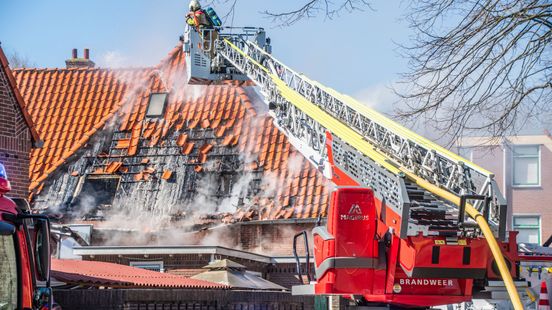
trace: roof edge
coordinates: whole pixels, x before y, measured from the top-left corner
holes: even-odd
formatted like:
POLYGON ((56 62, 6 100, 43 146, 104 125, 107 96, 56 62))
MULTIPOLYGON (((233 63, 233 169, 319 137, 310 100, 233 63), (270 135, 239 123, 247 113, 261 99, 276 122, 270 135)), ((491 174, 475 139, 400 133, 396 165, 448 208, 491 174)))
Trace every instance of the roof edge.
POLYGON ((35 127, 31 117, 26 109, 26 105, 17 85, 17 83, 9 66, 8 60, 0 44, 0 62, 3 68, 7 75, 8 81, 15 96, 16 100, 19 104, 20 110, 31 133, 33 145, 34 147, 39 148, 43 146, 43 142, 40 137, 35 127))
POLYGON ((138 255, 149 254, 153 255, 186 254, 215 254, 229 256, 266 263, 271 263, 271 257, 261 254, 219 246, 185 245, 180 246, 89 246, 77 247, 73 249, 73 254, 82 256, 97 255, 138 255))
POLYGON ((109 67, 96 67, 92 68, 86 67, 88 68, 77 67, 73 68, 55 67, 46 67, 42 68, 36 67, 14 68, 13 67, 12 71, 17 73, 21 72, 40 71, 46 72, 57 71, 115 71, 113 72, 120 71, 131 71, 136 70, 134 71, 146 70, 155 68, 155 66, 139 66, 135 67, 117 67, 113 68, 109 67))

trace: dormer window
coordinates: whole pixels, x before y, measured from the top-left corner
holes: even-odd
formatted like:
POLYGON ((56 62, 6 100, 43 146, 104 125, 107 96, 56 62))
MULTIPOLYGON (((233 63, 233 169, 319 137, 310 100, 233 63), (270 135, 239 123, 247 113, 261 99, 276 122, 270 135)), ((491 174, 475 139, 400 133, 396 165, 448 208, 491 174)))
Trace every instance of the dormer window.
POLYGON ((166 93, 152 93, 150 96, 147 110, 146 115, 146 117, 162 117, 164 113, 165 107, 167 100, 168 94, 166 93))

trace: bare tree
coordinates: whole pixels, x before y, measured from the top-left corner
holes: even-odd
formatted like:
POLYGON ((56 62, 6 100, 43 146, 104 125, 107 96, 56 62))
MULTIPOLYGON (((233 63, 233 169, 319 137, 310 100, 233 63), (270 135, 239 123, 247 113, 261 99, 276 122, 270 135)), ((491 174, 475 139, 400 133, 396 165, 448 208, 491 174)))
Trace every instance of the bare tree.
MULTIPOLYGON (((322 15, 326 18, 333 19, 343 12, 361 11, 365 9, 371 9, 370 1, 366 0, 341 0, 337 1, 327 0, 310 0, 306 1, 302 1, 298 7, 280 12, 273 12, 268 10, 262 11, 263 14, 272 19, 272 21, 280 26, 290 26, 303 19, 313 18, 322 15)), ((220 3, 230 5, 222 18, 224 19, 231 18, 233 19, 236 5, 239 1, 237 0, 209 0, 207 4, 220 3)))
POLYGON ((550 45, 552 38, 552 1, 539 0, 525 1, 521 0, 416 0, 411 3, 409 22, 414 31, 413 44, 402 49, 409 59, 409 72, 403 76, 403 91, 397 91, 407 102, 407 107, 397 111, 398 116, 406 120, 431 120, 432 125, 445 134, 455 137, 473 131, 483 131, 495 137, 499 137, 518 132, 529 121, 552 111, 551 81, 552 63, 550 45))
POLYGON ((233 22, 235 10, 238 0, 210 0, 206 2, 207 6, 210 6, 216 4, 222 4, 227 6, 227 9, 221 17, 225 22, 228 18, 231 18, 232 22, 233 22))
POLYGON ((16 51, 14 51, 14 52, 8 55, 8 61, 10 65, 11 68, 24 68, 37 66, 35 64, 31 62, 29 58, 27 56, 21 55, 16 51))
POLYGON ((264 11, 263 13, 269 17, 272 18, 273 22, 279 23, 282 26, 290 26, 301 20, 316 17, 322 14, 324 16, 329 19, 333 19, 341 13, 344 12, 361 11, 367 8, 371 10, 370 2, 366 0, 343 0, 335 2, 328 0, 309 0, 296 9, 288 10, 290 11, 276 12, 264 11))

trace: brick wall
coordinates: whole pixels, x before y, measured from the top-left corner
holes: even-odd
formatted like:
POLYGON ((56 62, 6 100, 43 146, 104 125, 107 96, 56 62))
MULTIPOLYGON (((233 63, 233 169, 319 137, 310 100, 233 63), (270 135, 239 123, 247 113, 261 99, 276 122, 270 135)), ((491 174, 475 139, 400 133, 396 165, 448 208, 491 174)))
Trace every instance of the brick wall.
POLYGON ((6 73, 0 66, 0 163, 4 164, 6 168, 13 190, 9 194, 10 197, 26 198, 28 194, 29 180, 29 156, 31 148, 31 133, 19 108, 13 92, 8 82, 6 73))
POLYGON ((547 224, 552 221, 552 138, 545 135, 537 135, 535 136, 524 136, 507 138, 511 140, 508 145, 484 145, 480 143, 475 147, 471 147, 472 161, 495 174, 495 179, 505 197, 508 201, 509 207, 508 221, 507 222, 508 229, 512 229, 512 214, 533 215, 541 215, 541 243, 547 240, 552 234, 552 225, 547 224), (512 146, 517 145, 540 145, 540 186, 518 187, 513 186, 513 171, 512 146))
MULTIPOLYGON (((294 235, 304 230, 307 230, 311 252, 312 250, 312 236, 310 232, 314 226, 314 223, 276 223, 270 224, 243 224, 238 226, 239 230, 236 236, 238 238, 239 246, 244 250, 272 256, 291 256, 293 252, 293 239, 294 235)), ((298 241, 298 252, 303 255, 304 251, 304 243, 302 239, 298 241)))
MULTIPOLYGON (((309 243, 312 251, 312 237, 310 233, 315 224, 314 222, 300 223, 277 221, 268 223, 251 223, 238 223, 231 225, 224 225, 207 230, 202 230, 197 232, 183 233, 175 231, 167 239, 167 232, 163 230, 159 233, 143 234, 112 229, 93 229, 91 245, 104 245, 121 246, 130 245, 201 245, 220 246, 248 251, 271 256, 292 256, 293 236, 300 231, 307 230, 309 234, 309 243)), ((298 243, 298 252, 304 254, 304 244, 301 239, 298 243)))

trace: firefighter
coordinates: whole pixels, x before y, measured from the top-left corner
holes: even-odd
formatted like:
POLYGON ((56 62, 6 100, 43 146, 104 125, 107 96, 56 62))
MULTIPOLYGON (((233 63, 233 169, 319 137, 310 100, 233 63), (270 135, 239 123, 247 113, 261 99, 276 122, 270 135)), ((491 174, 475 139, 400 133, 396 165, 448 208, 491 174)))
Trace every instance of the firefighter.
POLYGON ((198 31, 203 28, 209 28, 213 25, 210 24, 208 19, 198 0, 192 0, 189 5, 190 12, 186 15, 186 22, 191 26, 195 26, 198 31))
POLYGON ((187 24, 195 28, 200 35, 204 39, 200 47, 211 56, 212 59, 215 55, 215 50, 214 46, 215 42, 218 38, 218 31, 214 27, 206 13, 202 8, 198 0, 191 0, 189 6, 190 11, 186 16, 186 20, 187 24))

